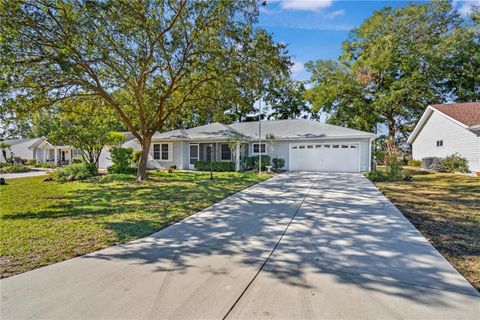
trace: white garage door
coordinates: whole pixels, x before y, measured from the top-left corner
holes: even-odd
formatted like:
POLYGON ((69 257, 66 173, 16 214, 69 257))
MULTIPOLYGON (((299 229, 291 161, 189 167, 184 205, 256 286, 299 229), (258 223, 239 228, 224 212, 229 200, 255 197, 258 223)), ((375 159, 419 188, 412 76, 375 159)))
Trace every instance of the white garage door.
POLYGON ((304 143, 300 144, 289 144, 289 170, 321 171, 342 172, 360 172, 360 147, 358 143, 341 143, 337 144, 327 143, 304 143))

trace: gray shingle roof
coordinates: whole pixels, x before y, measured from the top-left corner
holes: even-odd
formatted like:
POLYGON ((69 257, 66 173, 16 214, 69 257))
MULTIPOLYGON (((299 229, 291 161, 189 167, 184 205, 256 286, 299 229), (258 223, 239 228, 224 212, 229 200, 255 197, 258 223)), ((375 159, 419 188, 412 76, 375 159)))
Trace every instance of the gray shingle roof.
POLYGON ((37 140, 41 138, 23 138, 21 139, 17 139, 3 140, 2 142, 9 144, 11 146, 22 143, 29 142, 33 143, 37 140))
MULTIPOLYGON (((336 126, 327 124, 312 120, 300 119, 292 119, 289 120, 262 121, 262 140, 268 134, 273 134, 278 139, 292 140, 299 139, 317 139, 340 138, 376 138, 375 134, 367 132, 336 126)), ((258 128, 259 124, 256 120, 255 122, 244 122, 227 125, 216 123, 200 126, 189 129, 185 129, 176 130, 160 133, 156 133, 152 138, 156 140, 166 139, 179 140, 226 140, 228 137, 240 134, 251 139, 258 139, 258 128)))

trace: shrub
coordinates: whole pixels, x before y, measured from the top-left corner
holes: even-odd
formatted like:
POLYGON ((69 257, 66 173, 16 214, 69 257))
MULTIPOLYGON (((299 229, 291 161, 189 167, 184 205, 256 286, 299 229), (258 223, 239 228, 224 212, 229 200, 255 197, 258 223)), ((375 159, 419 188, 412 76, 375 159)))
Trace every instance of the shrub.
POLYGON ((37 162, 36 159, 31 159, 27 161, 26 164, 26 165, 31 166, 35 166, 37 162))
POLYGON ((66 182, 86 179, 96 174, 96 168, 95 164, 85 163, 74 164, 66 165, 68 166, 58 168, 51 173, 52 179, 59 182, 66 182))
POLYGON ((78 164, 76 163, 82 163, 83 161, 83 159, 79 157, 76 157, 72 158, 72 163, 78 164))
POLYGON ((413 167, 421 167, 422 162, 419 160, 412 159, 407 162, 407 164, 408 166, 413 167))
POLYGON ((272 162, 274 166, 274 169, 282 169, 285 165, 285 160, 281 158, 274 158, 273 157, 272 162))
POLYGON ((252 157, 244 157, 242 160, 241 165, 243 170, 252 170, 254 166, 254 158, 252 157))
MULTIPOLYGON (((399 181, 407 177, 403 173, 403 169, 398 161, 391 161, 387 167, 386 171, 385 172, 377 170, 369 172, 367 176, 371 181, 376 182, 392 182, 399 181)), ((409 180, 404 180, 406 181, 410 181, 411 179, 409 180)))
POLYGON ((36 162, 35 167, 44 168, 56 168, 56 165, 47 163, 37 163, 36 162))
POLYGON ((200 160, 195 162, 195 168, 200 171, 210 171, 210 164, 212 167, 212 171, 220 172, 235 171, 235 162, 231 161, 212 161, 214 162, 206 161, 202 161, 200 160))
POLYGON ((17 173, 28 172, 29 170, 29 168, 22 164, 14 163, 16 164, 5 166, 3 166, 0 171, 3 173, 17 173))
POLYGON ((135 163, 138 163, 140 159, 142 151, 140 150, 135 150, 133 153, 133 159, 135 163))
POLYGON ((451 173, 456 172, 469 173, 468 162, 467 160, 456 153, 451 155, 444 158, 441 158, 439 162, 435 165, 434 169, 440 172, 447 172, 451 173))
POLYGON ((110 151, 113 165, 107 168, 108 173, 133 173, 137 170, 132 166, 134 165, 133 158, 133 149, 129 148, 113 147, 110 151))

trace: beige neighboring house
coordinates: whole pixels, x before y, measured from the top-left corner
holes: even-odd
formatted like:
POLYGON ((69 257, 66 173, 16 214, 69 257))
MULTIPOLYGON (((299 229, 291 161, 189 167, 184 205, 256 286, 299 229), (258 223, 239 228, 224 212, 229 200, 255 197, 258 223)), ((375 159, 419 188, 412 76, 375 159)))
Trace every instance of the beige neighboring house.
POLYGON ((444 157, 457 153, 461 156, 467 159, 470 171, 476 173, 480 173, 480 102, 439 104, 428 106, 409 138, 408 141, 412 146, 412 155, 414 159, 420 160, 425 159, 421 162, 427 163, 426 159, 434 157, 444 157))
POLYGON ((0 162, 4 163, 5 162, 10 161, 11 157, 15 158, 19 158, 26 161, 31 160, 35 160, 40 163, 48 163, 58 165, 66 165, 70 163, 74 157, 81 157, 81 150, 72 148, 71 146, 65 145, 56 146, 51 144, 44 136, 39 138, 15 139, 1 141, 11 146, 9 148, 3 150, 3 154, 0 155, 0 162))

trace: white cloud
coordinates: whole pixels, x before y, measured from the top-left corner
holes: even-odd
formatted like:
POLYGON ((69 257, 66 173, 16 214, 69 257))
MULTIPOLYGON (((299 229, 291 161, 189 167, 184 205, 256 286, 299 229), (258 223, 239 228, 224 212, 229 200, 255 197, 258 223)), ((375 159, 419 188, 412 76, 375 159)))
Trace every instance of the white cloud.
POLYGON ((480 0, 460 1, 455 0, 454 2, 453 0, 453 5, 459 12, 462 16, 469 16, 469 15, 472 11, 474 7, 476 7, 480 8, 480 0))
POLYGON ((330 7, 333 3, 333 0, 282 0, 281 3, 281 7, 284 9, 300 10, 309 11, 316 11, 330 7))
POLYGON ((294 62, 290 69, 293 74, 297 74, 303 72, 305 69, 304 64, 301 62, 294 62))
POLYGON ((339 16, 341 16, 345 15, 345 10, 341 9, 340 10, 336 10, 325 15, 323 16, 327 19, 331 20, 339 16))

